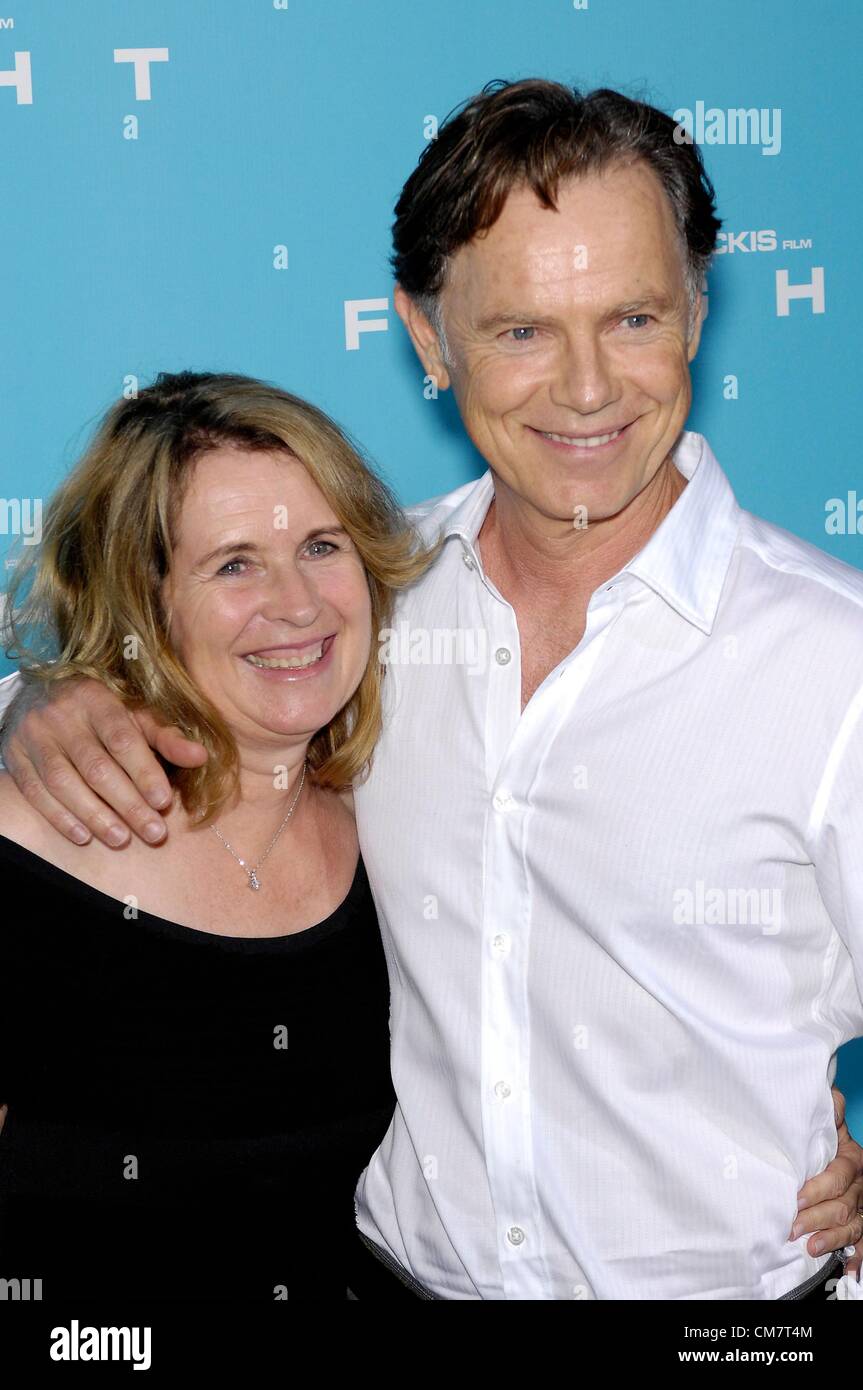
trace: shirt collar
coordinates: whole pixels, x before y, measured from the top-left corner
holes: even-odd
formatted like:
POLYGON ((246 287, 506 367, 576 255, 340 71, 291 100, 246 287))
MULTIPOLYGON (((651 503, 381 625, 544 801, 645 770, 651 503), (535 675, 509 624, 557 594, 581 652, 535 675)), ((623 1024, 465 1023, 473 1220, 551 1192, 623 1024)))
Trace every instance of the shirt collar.
POLYGON ((672 454, 676 468, 689 480, 688 485, 647 543, 623 569, 638 577, 687 620, 706 633, 711 632, 736 540, 742 513, 726 476, 702 434, 683 432, 672 454))
MULTIPOLYGON (((711 632, 738 532, 741 510, 728 480, 704 437, 696 432, 683 431, 671 455, 678 470, 689 483, 647 543, 620 572, 634 574, 679 613, 705 633, 711 632)), ((459 536, 479 567, 476 540, 495 492, 491 469, 473 484, 467 486, 443 526, 443 536, 459 536)))

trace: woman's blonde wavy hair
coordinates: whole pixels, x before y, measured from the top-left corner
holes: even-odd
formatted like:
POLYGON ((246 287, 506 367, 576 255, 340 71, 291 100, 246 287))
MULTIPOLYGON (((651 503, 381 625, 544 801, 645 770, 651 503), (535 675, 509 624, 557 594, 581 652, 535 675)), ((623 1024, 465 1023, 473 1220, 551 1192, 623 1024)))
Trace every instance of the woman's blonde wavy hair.
POLYGON ((353 541, 365 567, 371 598, 373 643, 366 670, 352 698, 309 743, 309 771, 316 785, 338 791, 348 787, 367 770, 380 729, 383 668, 373 637, 390 624, 395 593, 424 574, 440 546, 424 547, 384 483, 366 466, 357 449, 332 420, 311 404, 273 385, 240 374, 162 373, 135 398, 117 401, 104 416, 87 451, 46 507, 41 544, 24 555, 14 570, 7 601, 8 652, 29 678, 48 687, 77 675, 100 679, 130 707, 148 706, 163 723, 175 725, 207 748, 208 762, 198 769, 165 768, 188 813, 204 825, 211 821, 237 787, 238 757, 235 740, 220 715, 189 677, 171 646, 161 597, 183 494, 199 457, 225 444, 258 451, 282 449, 303 463, 353 541))

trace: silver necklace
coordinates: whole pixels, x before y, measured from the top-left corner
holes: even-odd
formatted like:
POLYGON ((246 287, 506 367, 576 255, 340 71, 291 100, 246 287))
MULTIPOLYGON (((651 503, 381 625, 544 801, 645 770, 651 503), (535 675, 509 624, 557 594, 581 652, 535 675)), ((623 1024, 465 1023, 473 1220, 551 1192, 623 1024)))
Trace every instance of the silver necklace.
POLYGON ((224 836, 214 824, 211 828, 225 847, 237 861, 247 874, 249 887, 254 890, 260 890, 261 884, 258 875, 258 871, 271 852, 277 840, 293 814, 303 788, 306 772, 306 763, 304 762, 298 789, 293 799, 287 814, 278 828, 264 853, 255 866, 250 868, 244 859, 239 856, 224 836))

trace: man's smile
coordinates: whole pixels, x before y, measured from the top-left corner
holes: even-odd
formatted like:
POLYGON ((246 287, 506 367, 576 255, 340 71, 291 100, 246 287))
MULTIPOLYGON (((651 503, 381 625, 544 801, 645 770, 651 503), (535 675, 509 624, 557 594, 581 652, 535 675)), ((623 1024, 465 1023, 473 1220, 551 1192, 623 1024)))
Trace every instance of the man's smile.
POLYGON ((586 434, 575 434, 554 432, 537 429, 531 426, 526 427, 533 433, 549 443, 572 451, 594 453, 613 445, 626 434, 632 422, 602 433, 586 434))

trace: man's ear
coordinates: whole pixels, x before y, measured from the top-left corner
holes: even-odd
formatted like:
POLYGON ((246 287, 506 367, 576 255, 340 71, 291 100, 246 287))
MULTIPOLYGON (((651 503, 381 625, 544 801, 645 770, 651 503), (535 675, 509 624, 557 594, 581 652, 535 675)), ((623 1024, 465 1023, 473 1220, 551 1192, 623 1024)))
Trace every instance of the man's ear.
POLYGON ((415 350, 427 374, 435 379, 438 389, 445 390, 450 386, 449 373, 441 355, 441 348, 436 330, 414 300, 400 285, 396 285, 394 293, 394 305, 409 334, 415 350))
POLYGON ((692 330, 687 347, 687 358, 689 362, 693 361, 697 353, 700 342, 702 328, 707 309, 707 299, 703 292, 699 290, 697 298, 692 330))

